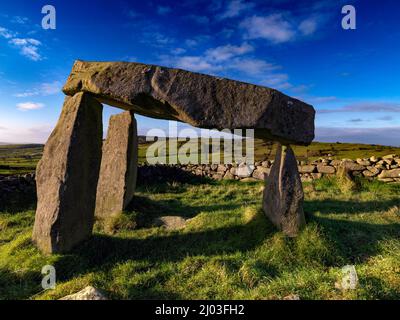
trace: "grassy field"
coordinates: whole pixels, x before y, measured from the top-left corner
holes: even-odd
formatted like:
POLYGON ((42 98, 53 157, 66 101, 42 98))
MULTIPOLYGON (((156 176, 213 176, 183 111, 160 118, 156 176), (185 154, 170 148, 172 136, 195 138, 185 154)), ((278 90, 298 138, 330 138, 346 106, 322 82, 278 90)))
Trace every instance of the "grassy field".
POLYGON ((358 191, 345 191, 336 179, 323 179, 305 185, 307 226, 296 239, 290 239, 276 231, 264 216, 261 207, 263 182, 207 182, 194 184, 170 183, 140 187, 129 211, 114 222, 106 234, 97 225, 94 237, 70 254, 47 257, 40 254, 30 241, 34 216, 34 204, 25 203, 22 208, 12 208, 0 214, 0 299, 55 299, 80 290, 89 284, 104 290, 108 296, 114 299, 281 299, 290 294, 298 294, 301 299, 400 299, 400 185, 361 181, 358 191), (166 215, 176 215, 191 219, 184 230, 172 231, 150 226, 153 218, 166 215), (358 289, 345 291, 335 288, 335 283, 341 280, 341 268, 348 264, 355 264, 359 279, 358 289), (56 266, 58 283, 55 290, 43 292, 41 288, 41 267, 47 264, 56 266))
POLYGON ((20 174, 32 172, 35 170, 37 163, 40 159, 42 155, 43 147, 42 145, 31 144, 29 145, 0 145, 0 174, 14 174, 18 173, 20 174))
MULTIPOLYGON (((352 159, 370 157, 374 155, 378 157, 390 154, 400 154, 400 148, 384 146, 342 143, 321 143, 315 142, 308 146, 293 146, 296 155, 299 160, 314 159, 331 155, 333 159, 339 159, 348 158, 352 159)), ((33 172, 43 152, 43 145, 0 145, 0 174, 13 174, 33 172)), ((261 161, 267 159, 273 159, 275 154, 276 146, 257 139, 255 141, 255 161, 261 161)), ((139 163, 145 163, 147 150, 151 143, 141 143, 139 146, 139 163)), ((179 142, 178 147, 182 146, 185 142, 179 142)), ((197 157, 202 153, 198 148, 197 157)))

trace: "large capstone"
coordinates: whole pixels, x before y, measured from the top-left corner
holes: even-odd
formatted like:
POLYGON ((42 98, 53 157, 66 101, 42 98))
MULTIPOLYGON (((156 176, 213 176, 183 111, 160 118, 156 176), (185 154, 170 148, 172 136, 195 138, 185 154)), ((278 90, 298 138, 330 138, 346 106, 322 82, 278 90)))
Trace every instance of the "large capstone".
POLYGON ((133 198, 137 174, 138 152, 137 124, 133 112, 126 112, 112 116, 110 120, 107 138, 103 146, 103 154, 97 191, 96 210, 96 217, 101 218, 105 218, 122 212, 127 206, 133 198))
POLYGON ((279 145, 273 166, 269 175, 266 179, 266 186, 264 190, 263 203, 263 208, 266 215, 276 227, 287 235, 292 237, 297 235, 299 231, 305 224, 305 219, 303 209, 303 205, 304 195, 296 160, 293 150, 288 146, 283 146, 279 145))
POLYGON ((64 93, 71 96, 81 91, 92 93, 100 101, 110 105, 133 111, 138 114, 161 119, 182 121, 196 127, 216 129, 255 129, 255 137, 282 142, 284 144, 297 144, 306 145, 311 143, 314 137, 314 123, 315 111, 312 106, 283 94, 276 90, 265 87, 187 71, 137 63, 111 62, 90 62, 76 61, 66 84, 63 89, 64 93))
POLYGON ((36 176, 38 201, 33 234, 33 240, 44 253, 60 253, 69 251, 76 245, 91 236, 93 226, 97 183, 101 160, 102 134, 102 105, 88 93, 78 93, 72 97, 66 98, 59 121, 46 143, 43 156, 38 165, 36 176))

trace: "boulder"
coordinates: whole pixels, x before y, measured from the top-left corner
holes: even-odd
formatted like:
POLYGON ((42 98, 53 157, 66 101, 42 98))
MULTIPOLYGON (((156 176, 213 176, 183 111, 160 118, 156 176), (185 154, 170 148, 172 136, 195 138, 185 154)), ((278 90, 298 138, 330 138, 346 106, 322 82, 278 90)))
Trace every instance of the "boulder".
POLYGON ((364 166, 366 167, 371 165, 371 162, 369 160, 363 159, 357 159, 356 161, 359 165, 364 166))
POLYGON ((372 158, 371 156, 369 160, 371 163, 375 163, 379 161, 379 158, 375 157, 376 156, 372 156, 372 158))
POLYGON ((235 178, 233 174, 229 171, 227 171, 224 176, 223 179, 228 180, 234 180, 235 178))
POLYGON ((171 231, 176 230, 180 230, 185 228, 187 223, 187 220, 182 217, 178 216, 164 216, 162 217, 156 218, 154 221, 154 225, 158 227, 164 227, 166 230, 171 231))
POLYGON ((331 166, 323 165, 317 165, 317 170, 319 173, 326 174, 334 174, 336 171, 335 167, 331 166))
POLYGON ((400 169, 395 169, 391 170, 381 170, 383 171, 379 174, 378 178, 382 179, 389 178, 399 178, 400 176, 400 169))
POLYGON ((230 129, 255 128, 255 137, 285 143, 307 145, 311 143, 314 138, 314 125, 315 111, 312 106, 283 94, 276 90, 261 86, 182 70, 137 63, 115 62, 92 62, 76 61, 69 77, 63 89, 64 93, 71 96, 82 91, 95 94, 96 98, 101 102, 146 116, 161 119, 182 121, 194 126, 203 128, 230 129))
POLYGON ((240 178, 244 178, 249 177, 251 176, 255 168, 254 169, 254 165, 249 165, 242 163, 241 163, 237 169, 236 167, 236 175, 240 177, 240 178))
POLYGON ((315 172, 316 166, 314 165, 303 165, 305 166, 300 166, 298 167, 298 171, 301 173, 311 173, 315 172))
POLYGON ((33 233, 33 240, 44 253, 60 253, 69 251, 76 245, 91 236, 93 226, 96 196, 96 191, 101 159, 102 135, 102 105, 89 94, 85 93, 79 93, 74 96, 66 98, 59 121, 49 138, 44 149, 44 154, 37 167, 36 175, 38 200, 33 233))
POLYGON ((252 176, 256 179, 261 180, 265 180, 268 176, 271 170, 270 168, 260 167, 262 166, 258 167, 257 168, 253 173, 252 176))
POLYGON ((108 298, 99 290, 91 286, 88 286, 82 290, 77 293, 66 296, 58 300, 108 300, 108 298))
POLYGON ((100 174, 97 188, 96 207, 95 215, 99 218, 105 218, 122 212, 133 199, 137 175, 138 153, 137 124, 133 113, 128 111, 111 117, 107 137, 103 145, 103 154, 101 164, 100 174))
POLYGON ((343 161, 341 165, 345 167, 347 170, 352 171, 363 171, 367 168, 364 166, 359 164, 352 161, 346 160, 344 161, 343 161))
POLYGON ((266 180, 266 186, 264 190, 263 203, 263 208, 266 215, 276 227, 287 235, 292 237, 297 235, 299 231, 305 224, 305 219, 303 209, 304 194, 295 156, 292 149, 288 146, 283 146, 279 145, 276 155, 275 161, 269 176, 266 180))

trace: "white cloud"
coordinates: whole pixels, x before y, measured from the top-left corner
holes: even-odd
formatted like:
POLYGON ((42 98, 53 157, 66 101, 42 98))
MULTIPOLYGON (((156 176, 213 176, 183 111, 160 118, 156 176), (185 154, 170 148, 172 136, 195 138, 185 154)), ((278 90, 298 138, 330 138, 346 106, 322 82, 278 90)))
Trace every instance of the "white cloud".
POLYGON ((14 45, 21 46, 25 46, 30 45, 37 46, 41 45, 41 42, 35 39, 29 38, 13 38, 8 42, 14 45))
POLYGON ((30 59, 30 60, 37 61, 41 60, 42 58, 39 52, 39 48, 38 48, 41 44, 42 43, 38 40, 31 38, 14 38, 10 40, 9 41, 10 44, 20 48, 20 54, 24 56, 30 59))
POLYGON ((242 0, 234 0, 229 2, 225 10, 222 14, 218 15, 217 18, 221 20, 224 19, 229 18, 233 18, 238 16, 244 11, 252 9, 254 6, 254 4, 250 2, 245 2, 242 0))
POLYGON ((254 76, 255 75, 260 75, 266 72, 270 72, 274 70, 279 68, 279 66, 267 62, 263 60, 251 58, 237 58, 233 60, 231 64, 227 66, 228 69, 231 68, 242 72, 246 74, 254 76))
POLYGON ((56 94, 60 92, 62 86, 60 81, 55 81, 51 83, 45 83, 41 84, 41 94, 45 96, 56 94))
POLYGON ((26 103, 21 103, 17 104, 17 106, 18 110, 22 111, 35 110, 40 109, 44 107, 44 104, 40 103, 28 102, 24 102, 26 103))
POLYGON ((307 36, 312 34, 316 31, 317 27, 317 23, 315 19, 311 18, 305 20, 300 23, 299 28, 300 32, 304 35, 307 36))
POLYGON ((16 36, 16 33, 9 30, 3 27, 0 27, 0 36, 6 39, 8 39, 12 38, 16 36))
POLYGON ((231 57, 242 55, 250 52, 254 50, 252 46, 247 43, 243 43, 242 45, 238 46, 231 45, 229 44, 224 46, 220 46, 215 48, 210 49, 206 51, 206 55, 207 59, 212 60, 219 61, 223 61, 233 58, 231 57))
POLYGON ((318 25, 316 17, 309 18, 302 21, 298 24, 298 27, 295 26, 296 21, 290 21, 281 14, 278 13, 267 16, 259 16, 255 15, 245 19, 241 22, 240 26, 244 31, 244 39, 265 39, 273 43, 282 43, 292 41, 301 36, 309 36, 316 32, 318 25))
POLYGON ((53 82, 40 84, 37 88, 20 93, 15 94, 14 96, 18 98, 24 98, 34 96, 46 96, 53 95, 61 92, 62 85, 60 81, 55 81, 53 82))
POLYGON ((13 23, 21 24, 25 24, 30 21, 29 20, 27 17, 18 16, 15 16, 11 21, 13 23))
POLYGON ((265 17, 259 16, 253 16, 244 20, 239 26, 245 30, 245 38, 250 39, 266 39, 274 43, 279 43, 286 42, 292 40, 295 36, 295 32, 292 27, 290 23, 285 20, 281 14, 274 14, 265 17))
POLYGON ((185 57, 180 57, 175 60, 175 62, 173 62, 175 67, 183 69, 190 70, 196 72, 204 71, 205 72, 212 72, 217 70, 221 68, 209 62, 202 57, 196 56, 183 56, 185 57))
POLYGON ((289 82, 289 77, 287 74, 281 73, 275 73, 277 74, 272 74, 268 75, 265 79, 260 82, 267 87, 271 87, 276 89, 283 90, 291 88, 292 86, 289 82))
POLYGON ((182 54, 186 52, 186 49, 182 48, 175 48, 171 50, 171 53, 177 55, 178 55, 182 54))
POLYGON ((241 59, 240 57, 254 50, 252 46, 247 43, 244 43, 238 46, 229 44, 206 50, 203 55, 197 56, 161 56, 162 63, 175 67, 189 70, 197 72, 214 72, 229 69, 233 69, 249 73, 253 73, 270 66, 272 66, 261 60, 253 59, 241 59))

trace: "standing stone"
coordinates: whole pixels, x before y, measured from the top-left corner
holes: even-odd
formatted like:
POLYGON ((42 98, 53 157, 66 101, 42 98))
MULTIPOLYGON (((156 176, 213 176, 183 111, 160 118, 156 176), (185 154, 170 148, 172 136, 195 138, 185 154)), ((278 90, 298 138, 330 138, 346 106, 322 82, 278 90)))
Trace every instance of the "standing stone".
POLYGON ((263 204, 264 212, 276 227, 290 237, 296 236, 301 228, 305 225, 305 219, 303 209, 304 194, 295 156, 292 149, 288 146, 279 145, 276 155, 275 161, 269 176, 266 180, 266 188, 264 189, 263 204))
POLYGON ((94 219, 96 189, 101 160, 102 132, 102 105, 89 94, 85 93, 78 93, 74 96, 66 98, 61 115, 56 127, 47 141, 42 158, 38 164, 36 176, 38 201, 33 234, 33 240, 44 253, 60 253, 69 251, 76 245, 91 236, 94 219))
POLYGON ((127 206, 133 198, 136 182, 137 175, 138 153, 137 125, 133 112, 128 111, 111 117, 107 137, 103 147, 103 154, 97 191, 96 210, 96 217, 103 219, 113 215, 121 213, 127 206))

